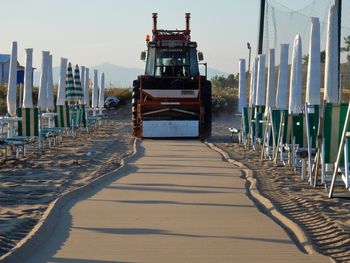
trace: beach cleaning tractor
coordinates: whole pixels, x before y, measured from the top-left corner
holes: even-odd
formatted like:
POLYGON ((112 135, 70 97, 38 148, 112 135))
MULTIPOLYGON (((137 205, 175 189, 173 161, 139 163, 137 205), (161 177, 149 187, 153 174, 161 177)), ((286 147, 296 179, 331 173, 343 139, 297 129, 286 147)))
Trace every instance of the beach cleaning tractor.
MULTIPOLYGON (((139 138, 154 138, 197 137, 202 140, 211 135, 211 82, 207 80, 206 73, 201 75, 199 69, 199 61, 203 61, 203 54, 197 51, 197 43, 192 41, 190 37, 190 14, 186 12, 186 26, 185 30, 163 30, 157 28, 157 13, 153 13, 153 22, 152 39, 148 34, 146 37, 147 51, 141 52, 141 59, 146 62, 145 71, 144 75, 139 76, 133 83, 132 100, 132 111, 133 131, 135 136, 139 138)), ((205 67, 206 72, 206 63, 202 63, 205 67)))

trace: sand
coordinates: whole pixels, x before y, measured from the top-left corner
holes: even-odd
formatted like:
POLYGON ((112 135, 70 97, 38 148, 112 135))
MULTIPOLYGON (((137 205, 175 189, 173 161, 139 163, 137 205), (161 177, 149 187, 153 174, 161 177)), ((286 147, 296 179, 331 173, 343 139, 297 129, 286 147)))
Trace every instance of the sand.
POLYGON ((125 105, 108 113, 109 121, 91 134, 82 133, 78 135, 76 139, 64 138, 62 144, 47 150, 41 155, 28 154, 25 158, 22 157, 18 160, 10 160, 0 164, 0 256, 7 252, 34 227, 50 203, 63 194, 87 183, 105 173, 118 167, 122 159, 132 152, 133 139, 131 135, 130 116, 130 105, 125 105))
POLYGON ((350 262, 350 194, 341 187, 336 188, 337 198, 329 199, 323 185, 316 188, 310 186, 306 181, 301 180, 300 174, 300 170, 294 171, 287 167, 283 166, 276 166, 269 160, 260 161, 260 151, 255 151, 251 149, 246 149, 237 143, 232 143, 227 128, 230 126, 239 127, 239 118, 230 116, 224 117, 222 116, 214 120, 214 131, 212 141, 218 147, 229 153, 230 157, 242 163, 252 170, 257 181, 257 186, 262 195, 272 201, 276 208, 302 228, 317 251, 327 256, 331 257, 338 262, 350 262))

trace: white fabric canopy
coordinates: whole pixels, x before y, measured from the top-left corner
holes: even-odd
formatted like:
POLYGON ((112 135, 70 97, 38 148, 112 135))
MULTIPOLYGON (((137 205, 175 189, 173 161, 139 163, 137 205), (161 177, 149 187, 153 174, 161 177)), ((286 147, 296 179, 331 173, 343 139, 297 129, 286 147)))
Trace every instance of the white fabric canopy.
POLYGON ((252 105, 255 105, 256 97, 256 93, 257 75, 257 58, 258 57, 254 58, 252 63, 251 70, 250 87, 250 91, 249 104, 250 108, 252 105))
POLYGON ((289 44, 281 44, 280 59, 280 64, 278 80, 276 96, 276 108, 283 109, 287 109, 288 107, 288 54, 289 44))
POLYGON ((84 91, 84 98, 86 107, 89 108, 90 106, 89 89, 89 68, 85 68, 85 73, 84 88, 83 93, 84 91))
POLYGON ((240 59, 239 62, 239 93, 238 95, 239 99, 238 104, 238 108, 237 110, 240 114, 243 110, 243 107, 246 107, 247 105, 246 83, 246 70, 245 59, 240 59))
POLYGON ((275 85, 275 51, 274 49, 270 49, 269 54, 268 73, 267 87, 266 96, 266 111, 267 111, 269 107, 275 107, 275 100, 276 96, 275 85))
POLYGON ((338 102, 338 73, 339 75, 338 66, 338 28, 337 11, 337 7, 334 5, 329 8, 328 24, 327 33, 326 50, 325 73, 325 77, 324 84, 325 88, 324 93, 324 101, 334 103, 338 102))
POLYGON ((265 68, 266 58, 265 54, 261 54, 259 55, 258 56, 258 66, 257 77, 256 96, 256 105, 262 106, 260 105, 265 105, 265 68))
POLYGON ((65 97, 66 93, 65 88, 66 90, 66 80, 67 62, 68 62, 66 58, 61 58, 60 65, 60 73, 58 85, 57 100, 56 104, 59 105, 65 105, 65 97))
POLYGON ((99 100, 98 107, 100 108, 104 108, 105 88, 105 77, 104 73, 102 73, 101 78, 101 83, 99 93, 99 100))
POLYGON ((289 113, 297 114, 301 113, 302 109, 302 45, 300 35, 296 35, 294 42, 292 59, 291 72, 290 82, 289 99, 289 113))
POLYGON ((16 104, 16 99, 17 79, 17 42, 14 41, 12 44, 12 50, 10 59, 9 78, 7 92, 7 111, 10 116, 16 116, 17 105, 16 104))
POLYGON ((25 49, 26 53, 25 71, 24 80, 23 102, 22 107, 25 108, 33 108, 32 88, 33 84, 33 72, 32 68, 33 54, 33 49, 31 48, 27 48, 29 49, 25 49))
POLYGON ((47 110, 54 110, 54 102, 53 85, 53 81, 52 62, 52 54, 48 55, 48 59, 47 74, 47 110))
POLYGON ((98 106, 98 70, 94 70, 94 80, 92 94, 92 108, 97 108, 98 106))
POLYGON ((309 51, 308 70, 307 75, 306 96, 305 100, 307 104, 316 105, 320 105, 320 77, 321 79, 320 70, 320 27, 319 18, 313 17, 311 19, 311 29, 310 42, 309 51))
POLYGON ((38 98, 38 106, 42 111, 46 111, 48 105, 47 102, 47 90, 48 76, 47 78, 48 72, 48 63, 49 51, 44 51, 43 50, 42 55, 41 74, 39 87, 38 98))

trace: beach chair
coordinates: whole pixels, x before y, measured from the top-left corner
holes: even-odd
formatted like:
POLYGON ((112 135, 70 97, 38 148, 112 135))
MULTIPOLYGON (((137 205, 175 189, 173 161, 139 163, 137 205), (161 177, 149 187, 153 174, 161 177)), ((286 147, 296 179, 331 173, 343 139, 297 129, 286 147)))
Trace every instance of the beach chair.
MULTIPOLYGON (((264 132, 261 159, 268 158, 268 159, 272 159, 274 158, 278 143, 279 129, 280 131, 281 121, 281 117, 282 113, 286 115, 283 116, 287 116, 288 111, 269 107, 266 113, 265 112, 264 128, 264 132)), ((283 133, 284 134, 286 134, 286 128, 283 133)), ((286 141, 281 139, 282 143, 286 141)))
POLYGON ((0 154, 1 154, 0 156, 4 157, 5 161, 7 158, 7 151, 8 145, 7 147, 6 137, 7 137, 5 133, 4 132, 4 127, 2 122, 0 122, 0 154))
POLYGON ((249 114, 251 114, 250 129, 249 129, 251 141, 253 149, 256 149, 256 144, 261 145, 263 141, 263 135, 264 128, 263 130, 264 124, 263 117, 265 110, 265 106, 254 106, 250 109, 253 111, 249 114))
POLYGON ((288 114, 288 124, 286 128, 287 132, 286 137, 286 143, 283 145, 287 153, 288 159, 287 163, 290 167, 295 168, 301 167, 301 163, 300 160, 307 157, 307 140, 305 124, 304 117, 304 113, 298 114, 288 114))
MULTIPOLYGON (((248 110, 248 107, 243 107, 243 112, 242 110, 241 117, 240 128, 238 129, 232 127, 228 128, 231 135, 231 141, 233 141, 233 137, 236 133, 238 135, 239 143, 242 144, 246 145, 247 135, 249 132, 248 110)), ((237 115, 239 115, 238 113, 237 115)))
POLYGON ((273 151, 273 162, 276 164, 280 162, 284 164, 285 163, 286 155, 284 148, 284 144, 285 145, 287 141, 288 119, 288 110, 284 109, 275 109, 273 110, 272 111, 272 124, 273 122, 272 129, 273 127, 272 133, 275 143, 275 147, 273 151))
POLYGON ((334 164, 334 167, 333 171, 331 184, 329 194, 329 198, 332 198, 335 184, 337 180, 337 176, 340 174, 342 181, 345 186, 346 190, 349 190, 350 184, 350 178, 349 171, 350 165, 349 150, 350 144, 349 146, 350 130, 349 124, 350 120, 350 105, 348 105, 346 116, 343 126, 342 133, 339 144, 336 160, 334 164))
POLYGON ((66 130, 70 128, 70 118, 69 109, 68 105, 56 105, 55 107, 55 111, 57 114, 57 116, 55 118, 55 127, 58 127, 66 129, 66 130))
POLYGON ((22 121, 18 121, 18 130, 17 135, 6 139, 7 144, 14 148, 16 151, 16 157, 19 158, 19 152, 22 148, 23 156, 26 156, 27 147, 32 146, 35 154, 35 149, 39 147, 39 117, 38 108, 17 108, 17 116, 22 118, 22 121))
POLYGON ((302 163, 302 170, 301 175, 302 179, 308 179, 309 182, 312 183, 312 176, 313 162, 316 151, 316 147, 317 135, 319 127, 320 107, 319 105, 311 105, 305 104, 304 109, 304 121, 305 131, 307 138, 307 163, 303 158, 302 163))
MULTIPOLYGON (((345 128, 349 125, 345 125, 349 104, 347 103, 334 104, 330 103, 324 103, 322 106, 322 112, 319 123, 319 129, 317 138, 316 151, 317 149, 313 169, 313 176, 314 174, 313 185, 316 187, 319 183, 323 184, 327 188, 331 182, 331 176, 334 173, 348 174, 348 168, 344 169, 344 167, 348 167, 348 159, 342 157, 337 160, 338 152, 343 151, 343 143, 347 144, 347 134, 350 130, 345 128), (321 178, 319 181, 319 167, 321 170, 321 178), (343 132, 344 134, 342 139, 343 132)), ((337 180, 332 184, 341 183, 342 180, 337 180)), ((348 154, 348 149, 347 147, 345 153, 348 154)))

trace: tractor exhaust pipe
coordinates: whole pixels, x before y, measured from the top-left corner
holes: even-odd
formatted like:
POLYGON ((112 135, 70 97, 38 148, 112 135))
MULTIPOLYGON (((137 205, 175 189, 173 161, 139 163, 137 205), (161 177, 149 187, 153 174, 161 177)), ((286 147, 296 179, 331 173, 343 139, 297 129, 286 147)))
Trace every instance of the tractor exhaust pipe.
POLYGON ((157 30, 157 13, 152 13, 153 23, 153 32, 154 34, 157 30))
POLYGON ((191 14, 190 13, 186 13, 185 15, 186 21, 186 31, 189 32, 190 30, 190 16, 191 14))

